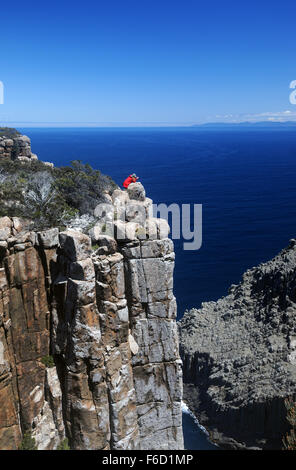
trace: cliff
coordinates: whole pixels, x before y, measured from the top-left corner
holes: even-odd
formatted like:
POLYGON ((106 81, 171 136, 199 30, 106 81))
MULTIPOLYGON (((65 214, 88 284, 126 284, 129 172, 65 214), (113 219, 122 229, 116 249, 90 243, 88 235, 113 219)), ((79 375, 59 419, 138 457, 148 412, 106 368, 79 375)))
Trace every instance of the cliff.
POLYGON ((198 417, 199 421, 209 429, 213 439, 225 448, 282 448, 282 438, 287 430, 286 412, 284 404, 285 397, 296 396, 296 326, 295 322, 296 304, 296 242, 291 240, 290 245, 272 260, 249 270, 244 275, 240 284, 231 286, 229 295, 215 302, 203 303, 201 309, 187 312, 179 323, 180 349, 184 365, 184 399, 198 417))
POLYGON ((77 230, 53 228, 37 232, 23 219, 4 217, 0 220, 0 449, 17 449, 25 433, 30 432, 39 449, 55 449, 66 435, 72 449, 183 449, 181 421, 182 374, 179 354, 176 321, 176 304, 173 292, 174 251, 172 241, 167 238, 166 222, 150 217, 142 221, 138 218, 142 208, 147 215, 152 202, 145 195, 144 188, 137 183, 127 192, 116 190, 109 198, 109 208, 117 211, 114 237, 107 233, 108 223, 97 213, 97 224, 92 227, 90 236, 77 230), (128 208, 125 219, 121 219, 120 211, 123 205, 128 208))

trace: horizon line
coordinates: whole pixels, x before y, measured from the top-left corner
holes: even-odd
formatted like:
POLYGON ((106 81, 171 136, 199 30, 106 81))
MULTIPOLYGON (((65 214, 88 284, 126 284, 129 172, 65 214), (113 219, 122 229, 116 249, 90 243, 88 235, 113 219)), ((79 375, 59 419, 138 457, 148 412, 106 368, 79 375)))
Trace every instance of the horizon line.
POLYGON ((219 125, 237 126, 241 124, 255 125, 258 124, 267 124, 271 125, 276 124, 296 124, 296 120, 288 119, 290 120, 277 120, 273 119, 271 120, 262 120, 252 121, 248 120, 236 121, 213 121, 195 122, 197 121, 175 123, 160 121, 140 121, 136 122, 110 121, 106 122, 94 121, 85 122, 73 121, 6 121, 0 121, 0 127, 7 127, 7 125, 15 127, 60 127, 62 128, 81 127, 105 128, 120 127, 125 128, 148 127, 200 127, 210 125, 214 125, 221 126, 219 125))

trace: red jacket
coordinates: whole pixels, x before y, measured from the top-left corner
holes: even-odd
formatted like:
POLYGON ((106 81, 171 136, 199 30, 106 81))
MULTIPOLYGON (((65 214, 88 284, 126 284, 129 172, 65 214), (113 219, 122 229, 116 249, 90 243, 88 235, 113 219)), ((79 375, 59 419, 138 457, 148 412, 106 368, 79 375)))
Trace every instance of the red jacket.
POLYGON ((133 175, 129 175, 125 180, 123 183, 124 188, 128 188, 129 184, 136 182, 138 180, 135 178, 131 176, 133 175))

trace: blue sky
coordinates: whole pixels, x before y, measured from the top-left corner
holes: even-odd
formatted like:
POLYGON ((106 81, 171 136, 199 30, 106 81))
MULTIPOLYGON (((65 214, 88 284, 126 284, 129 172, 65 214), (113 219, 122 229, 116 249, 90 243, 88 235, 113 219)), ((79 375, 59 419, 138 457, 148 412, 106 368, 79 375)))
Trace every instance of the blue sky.
POLYGON ((0 123, 50 123, 63 126, 67 123, 109 125, 185 125, 199 122, 280 119, 296 120, 296 106, 289 103, 289 83, 296 79, 295 40, 296 6, 294 1, 226 1, 122 0, 71 2, 67 0, 46 2, 27 0, 1 4, 0 55, 0 79, 4 85, 5 104, 0 105, 0 123))

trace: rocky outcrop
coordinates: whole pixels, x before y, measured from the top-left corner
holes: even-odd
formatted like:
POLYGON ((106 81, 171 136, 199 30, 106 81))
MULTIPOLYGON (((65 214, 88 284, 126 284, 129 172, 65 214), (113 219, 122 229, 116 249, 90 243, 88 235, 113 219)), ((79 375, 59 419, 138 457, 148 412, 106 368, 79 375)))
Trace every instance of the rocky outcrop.
MULTIPOLYGON (((4 217, 0 219, 0 404, 0 449, 16 449, 22 437, 22 431, 30 429, 35 438, 39 448, 53 448, 64 435, 64 427, 56 421, 55 416, 61 414, 60 402, 56 401, 54 408, 49 398, 50 386, 46 387, 48 371, 46 367, 42 362, 42 358, 48 355, 50 350, 50 306, 49 301, 50 279, 48 268, 49 264, 54 261, 56 255, 54 246, 44 246, 42 251, 36 233, 22 230, 22 225, 19 219, 4 217)), ((53 382, 56 372, 53 368, 50 372, 53 382)))
MULTIPOLYGON (((57 228, 38 233, 25 231, 20 220, 6 218, 0 219, 0 290, 2 306, 0 313, 0 399, 2 414, 0 421, 0 449, 16 449, 25 431, 30 430, 40 449, 53 449, 67 436, 72 449, 183 449, 181 420, 182 374, 178 348, 176 321, 176 304, 173 292, 173 273, 174 261, 173 242, 156 231, 150 240, 145 230, 136 230, 132 237, 116 238, 106 234, 106 223, 100 223, 93 231, 94 247, 89 236, 71 229, 60 233, 57 228), (46 360, 49 354, 54 357, 54 367, 49 367, 46 360)), ((136 193, 140 203, 150 205, 141 191, 136 193)), ((128 195, 116 189, 114 198, 125 199, 128 195)), ((122 221, 123 225, 134 223, 140 228, 139 222, 122 221)))
POLYGON ((9 138, 4 136, 0 137, 0 158, 8 158, 12 160, 17 160, 27 162, 38 160, 37 154, 32 153, 31 148, 31 143, 30 138, 24 135, 17 134, 9 138))
POLYGON ((239 285, 233 285, 229 290, 229 295, 215 302, 204 303, 199 310, 193 309, 185 314, 179 325, 181 355, 184 365, 184 398, 198 417, 199 421, 209 429, 213 439, 225 448, 282 448, 282 438, 287 430, 286 412, 284 404, 285 397, 296 396, 296 244, 293 239, 289 246, 272 260, 247 271, 239 285))

